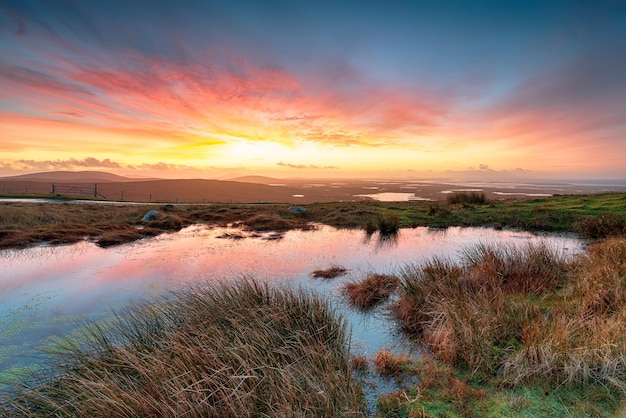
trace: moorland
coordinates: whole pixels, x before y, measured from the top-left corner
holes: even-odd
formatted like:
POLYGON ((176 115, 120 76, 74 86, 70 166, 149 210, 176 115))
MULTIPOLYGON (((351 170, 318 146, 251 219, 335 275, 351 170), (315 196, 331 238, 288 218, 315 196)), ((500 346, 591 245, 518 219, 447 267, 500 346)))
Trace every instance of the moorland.
POLYGON ((293 212, 291 203, 247 203, 104 205, 96 203, 0 202, 0 248, 23 248, 38 243, 63 244, 87 239, 105 247, 178 230, 190 224, 228 225, 261 231, 315 228, 317 222, 341 228, 362 228, 369 233, 393 234, 399 228, 465 226, 479 226, 572 234, 587 240, 587 251, 569 259, 546 247, 512 248, 482 245, 466 249, 460 262, 433 258, 417 266, 408 266, 393 276, 373 275, 346 287, 343 295, 359 310, 383 303, 401 329, 413 338, 424 354, 418 361, 382 350, 371 359, 352 356, 344 320, 334 312, 327 301, 312 294, 262 286, 249 281, 188 292, 129 311, 110 330, 91 325, 80 343, 68 339, 58 352, 59 363, 46 374, 24 384, 2 403, 6 416, 174 416, 181 414, 196 416, 363 416, 363 377, 373 373, 400 381, 418 377, 417 384, 379 398, 374 416, 422 417, 427 416, 615 416, 623 413, 626 377, 626 194, 563 195, 537 198, 496 200, 475 192, 452 194, 438 201, 383 202, 371 201, 309 203, 293 212), (148 210, 159 212, 153 221, 141 221, 148 210))

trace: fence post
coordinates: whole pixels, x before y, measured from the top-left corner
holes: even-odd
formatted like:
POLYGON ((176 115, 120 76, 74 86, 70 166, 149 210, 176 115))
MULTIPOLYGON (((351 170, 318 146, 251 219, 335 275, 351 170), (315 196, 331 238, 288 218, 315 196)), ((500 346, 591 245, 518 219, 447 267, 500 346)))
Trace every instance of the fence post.
POLYGON ((97 186, 98 186, 96 182, 94 185, 94 198, 96 198, 98 194, 97 186))
POLYGON ((149 201, 150 203, 152 200, 152 194, 150 194, 149 201))
POLYGON ((124 192, 122 189, 121 194, 121 199, 119 200, 123 201, 124 199, 124 192))

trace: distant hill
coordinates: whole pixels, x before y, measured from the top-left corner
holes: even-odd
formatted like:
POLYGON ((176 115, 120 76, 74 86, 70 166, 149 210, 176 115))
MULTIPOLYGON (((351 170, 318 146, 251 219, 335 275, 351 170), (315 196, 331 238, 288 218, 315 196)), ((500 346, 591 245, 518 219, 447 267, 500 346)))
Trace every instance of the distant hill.
POLYGON ((268 177, 262 176, 257 176, 252 175, 248 176, 244 176, 235 178, 228 179, 228 181, 242 182, 244 183, 269 184, 283 184, 287 182, 285 180, 268 177))
MULTIPOLYGON (((122 182, 139 181, 135 179, 117 175, 108 172, 92 171, 52 171, 50 172, 41 172, 0 178, 2 181, 32 181, 53 182, 76 183, 94 183, 117 182, 122 182)), ((149 181, 154 179, 145 179, 149 181)))

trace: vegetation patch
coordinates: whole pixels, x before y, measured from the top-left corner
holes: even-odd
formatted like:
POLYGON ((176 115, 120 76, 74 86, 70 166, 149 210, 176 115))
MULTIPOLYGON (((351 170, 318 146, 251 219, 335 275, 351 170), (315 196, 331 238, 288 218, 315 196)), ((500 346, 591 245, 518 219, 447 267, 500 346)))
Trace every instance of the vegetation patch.
POLYGON ((538 384, 530 386, 509 387, 500 385, 493 381, 482 382, 472 378, 467 370, 462 371, 440 361, 423 359, 404 366, 419 379, 419 384, 403 390, 384 395, 379 399, 374 417, 378 418, 389 417, 490 417, 494 418, 509 417, 577 416, 586 417, 612 417, 622 392, 599 385, 579 385, 557 386, 538 384))
POLYGON ((626 235, 626 217, 622 215, 614 213, 607 213, 596 216, 584 216, 574 223, 574 230, 584 237, 592 239, 597 239, 620 236, 626 235))
MULTIPOLYGON (((436 359, 451 368, 451 373, 463 381, 489 393, 490 407, 474 405, 471 413, 458 408, 441 389, 430 388, 433 402, 453 408, 447 416, 497 416, 498 398, 505 399, 506 409, 498 413, 507 416, 522 416, 545 398, 557 393, 550 401, 553 411, 537 408, 539 415, 565 414, 568 409, 576 416, 610 416, 626 389, 626 337, 623 332, 626 315, 626 239, 612 239, 592 245, 587 253, 570 260, 543 246, 518 249, 480 245, 466 249, 461 263, 435 258, 421 265, 404 268, 401 279, 401 294, 393 309, 403 329, 420 339, 436 359), (514 399, 522 392, 531 400, 520 402, 516 410, 514 399), (576 395, 564 396, 567 390, 576 395)), ((425 409, 434 408, 433 404, 420 403, 425 409)))
POLYGON ((484 205, 489 203, 488 199, 484 193, 474 192, 461 192, 459 193, 454 193, 449 195, 446 200, 448 204, 453 205, 461 204, 462 205, 484 205))
POLYGON ((281 290, 247 281, 236 284, 196 290, 177 294, 164 301, 134 309, 118 317, 116 324, 106 330, 94 324, 87 328, 86 344, 74 339, 60 342, 57 351, 58 365, 2 397, 3 414, 28 417, 51 416, 246 416, 363 416, 361 386, 353 379, 349 364, 348 339, 345 322, 333 312, 326 301, 303 291, 281 290))
POLYGON ((366 309, 371 308, 388 299, 398 286, 399 280, 396 276, 380 274, 371 274, 364 279, 358 282, 348 283, 344 286, 343 292, 348 298, 351 304, 359 308, 366 309))
POLYGON ((332 266, 332 267, 325 269, 314 270, 311 274, 312 277, 317 278, 330 279, 338 277, 347 274, 348 270, 344 267, 340 266, 332 266))
POLYGON ((389 349, 383 349, 378 351, 373 361, 376 372, 385 377, 399 377, 401 373, 405 370, 406 366, 410 361, 409 357, 392 353, 389 349))
POLYGON ((371 217, 367 219, 363 227, 367 234, 371 234, 377 231, 379 231, 381 235, 391 235, 396 234, 400 228, 400 218, 397 214, 391 213, 382 213, 384 214, 379 214, 375 217, 371 217))
MULTIPOLYGON (((0 248, 20 248, 40 242, 62 243, 73 242, 86 238, 96 240, 101 234, 125 229, 130 226, 143 226, 142 217, 147 211, 159 208, 167 219, 164 223, 148 222, 152 235, 179 229, 183 226, 198 223, 225 226, 235 223, 245 228, 262 231, 314 228, 313 223, 321 223, 341 228, 365 228, 366 232, 392 235, 401 227, 496 226, 500 228, 521 228, 532 231, 560 231, 577 232, 593 238, 616 234, 624 227, 623 220, 626 215, 626 194, 610 194, 557 196, 546 198, 491 200, 483 204, 472 203, 450 204, 446 201, 376 202, 370 201, 317 203, 302 206, 308 210, 305 218, 289 212, 290 204, 205 204, 156 206, 152 205, 111 205, 56 203, 0 202, 0 248), (50 234, 55 234, 55 239, 48 239, 50 234), (67 230, 64 225, 74 225, 67 230)), ((138 234, 136 240, 147 235, 138 234)))

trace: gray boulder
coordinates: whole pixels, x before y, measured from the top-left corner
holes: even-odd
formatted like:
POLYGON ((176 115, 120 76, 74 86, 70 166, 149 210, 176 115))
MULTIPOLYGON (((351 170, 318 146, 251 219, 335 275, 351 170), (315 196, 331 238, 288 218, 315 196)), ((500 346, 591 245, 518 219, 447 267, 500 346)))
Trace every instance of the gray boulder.
POLYGON ((147 212, 146 213, 141 220, 144 222, 152 221, 154 220, 158 217, 159 213, 159 212, 155 210, 151 210, 147 212))
POLYGON ((297 214, 304 214, 308 212, 309 211, 305 208, 300 206, 291 206, 293 207, 289 207, 288 210, 290 213, 297 214))

